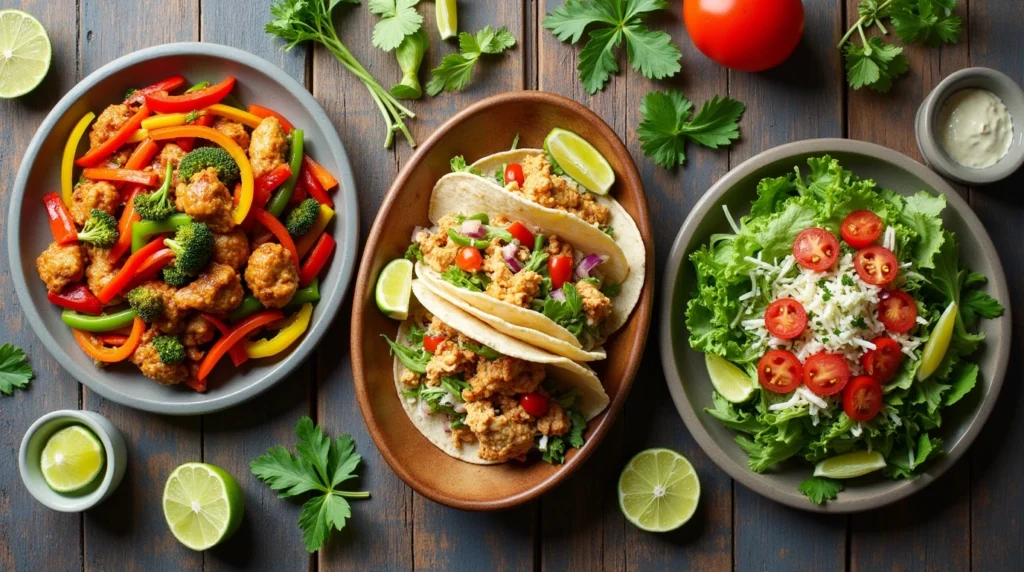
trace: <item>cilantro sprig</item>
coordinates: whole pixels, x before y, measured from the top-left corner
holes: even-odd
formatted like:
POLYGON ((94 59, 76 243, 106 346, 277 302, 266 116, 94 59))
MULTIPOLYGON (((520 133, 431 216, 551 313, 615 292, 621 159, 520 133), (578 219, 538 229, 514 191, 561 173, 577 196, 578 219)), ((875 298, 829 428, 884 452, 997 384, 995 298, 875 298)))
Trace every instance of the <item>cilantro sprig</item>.
POLYGON ((406 37, 415 33, 420 29, 424 18, 415 9, 420 0, 369 0, 369 12, 382 16, 380 20, 374 27, 372 35, 372 44, 382 50, 389 52, 398 47, 406 37))
POLYGON ((356 477, 355 471, 361 461, 361 456, 355 452, 355 445, 351 435, 343 434, 332 442, 320 426, 315 426, 309 417, 304 416, 299 420, 296 430, 298 441, 295 455, 279 445, 268 450, 266 454, 257 458, 250 463, 251 472, 266 484, 282 498, 291 497, 311 492, 316 493, 303 506, 298 522, 307 550, 311 553, 321 549, 332 529, 341 530, 351 516, 351 509, 347 499, 367 499, 371 493, 340 490, 339 485, 356 477))
POLYGON ((440 65, 432 70, 432 76, 427 85, 427 92, 434 97, 443 91, 460 91, 469 83, 474 68, 481 55, 486 54, 494 55, 499 54, 512 47, 516 44, 515 37, 505 26, 495 30, 490 26, 486 26, 474 35, 467 32, 463 32, 459 34, 460 53, 447 55, 442 60, 440 65))
POLYGON ((20 389, 25 388, 34 376, 34 372, 25 353, 22 349, 11 344, 7 343, 0 345, 0 394, 11 395, 16 388, 20 389))
POLYGON ((798 491, 806 495, 811 502, 817 504, 823 504, 828 500, 836 500, 837 494, 843 490, 844 486, 842 482, 831 478, 823 477, 811 477, 802 482, 798 487, 798 491))
POLYGON ((647 94, 642 101, 640 111, 642 120, 637 129, 643 152, 657 164, 666 168, 672 168, 685 162, 685 141, 690 140, 712 149, 728 145, 739 137, 738 121, 745 110, 744 104, 734 99, 715 96, 706 102, 692 119, 693 104, 679 90, 669 90, 662 92, 655 91, 647 94))

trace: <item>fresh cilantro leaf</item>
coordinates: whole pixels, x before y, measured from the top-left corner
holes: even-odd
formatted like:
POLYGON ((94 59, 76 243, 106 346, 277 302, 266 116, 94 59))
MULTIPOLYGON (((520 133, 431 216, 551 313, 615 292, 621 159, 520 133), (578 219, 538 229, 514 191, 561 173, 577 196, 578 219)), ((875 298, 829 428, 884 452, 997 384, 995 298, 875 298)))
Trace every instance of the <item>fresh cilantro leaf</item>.
POLYGON ((418 261, 422 262, 424 259, 424 257, 421 246, 418 242, 415 242, 410 244, 406 251, 404 257, 414 262, 418 261))
POLYGON ((865 319, 861 316, 857 316, 851 323, 852 326, 858 329, 866 329, 867 325, 865 319))
POLYGON ((713 149, 729 144, 739 137, 738 121, 745 110, 744 104, 731 98, 720 98, 716 96, 705 102, 697 114, 691 118, 693 105, 679 90, 669 90, 662 92, 651 92, 643 98, 640 110, 642 120, 637 130, 644 154, 653 159, 655 163, 666 168, 672 168, 685 162, 685 143, 687 139, 713 149))
POLYGON ((952 13, 956 5, 956 0, 893 0, 889 8, 890 18, 896 35, 905 43, 924 43, 932 46, 955 43, 960 40, 962 19, 952 13))
POLYGON ((11 344, 7 343, 0 345, 0 394, 11 395, 15 388, 25 388, 33 377, 34 373, 25 353, 22 349, 11 344))
POLYGON ((866 86, 880 93, 887 93, 892 85, 893 80, 906 73, 909 68, 906 57, 902 54, 903 48, 884 43, 880 38, 870 38, 865 46, 852 43, 847 44, 845 50, 845 65, 848 83, 852 89, 859 89, 866 86))
POLYGON ((516 41, 511 32, 505 26, 495 30, 488 25, 474 35, 467 32, 459 33, 460 53, 447 55, 442 60, 440 65, 432 70, 432 76, 427 85, 427 92, 434 97, 443 91, 460 91, 468 84, 477 61, 482 54, 499 54, 515 45, 516 41))
POLYGON ((423 20, 422 16, 417 12, 415 7, 420 0, 369 0, 369 10, 374 14, 381 15, 381 20, 375 25, 372 36, 372 42, 374 46, 388 52, 392 51, 400 45, 406 36, 416 33, 421 27, 423 20))
POLYGON ((200 114, 197 110, 193 110, 186 114, 185 121, 186 124, 190 124, 195 122, 200 116, 200 114))
POLYGON ((826 500, 833 500, 837 498, 837 494, 844 489, 844 485, 839 481, 835 479, 824 477, 811 477, 801 483, 798 487, 798 491, 806 495, 811 502, 819 505, 824 504, 826 500))
MULTIPOLYGON (((857 286, 855 282, 849 274, 843 274, 841 278, 841 283, 845 286, 852 287, 857 286)), ((862 320, 864 318, 859 318, 862 320)))
POLYGON ((484 274, 480 272, 474 273, 467 272, 453 265, 440 275, 442 279, 458 287, 475 292, 483 292, 490 283, 490 279, 484 274))
POLYGON ((577 411, 573 409, 565 411, 571 422, 570 430, 566 434, 559 436, 549 436, 547 446, 542 455, 542 460, 550 464, 564 464, 566 451, 584 446, 585 441, 583 434, 586 428, 586 419, 577 411))
POLYGON ((413 323, 409 328, 406 335, 406 339, 415 347, 421 347, 423 343, 423 339, 426 333, 426 329, 419 324, 413 323))
POLYGON ((564 327, 578 339, 582 341, 592 337, 597 337, 598 333, 595 326, 588 324, 587 319, 582 307, 582 300, 574 284, 568 282, 563 285, 562 290, 565 298, 565 302, 549 298, 544 300, 540 311, 547 317, 556 323, 564 327))
POLYGON ((386 335, 380 334, 388 343, 392 351, 399 359, 406 368, 415 373, 422 374, 426 373, 426 365, 430 361, 431 355, 422 346, 418 348, 412 348, 391 340, 386 335))
POLYGON ((332 442, 320 426, 314 426, 310 417, 302 416, 296 428, 297 442, 295 455, 279 445, 268 450, 266 454, 255 459, 249 464, 252 473, 278 493, 279 498, 286 498, 312 491, 318 493, 304 503, 298 522, 307 550, 312 553, 322 547, 332 529, 342 530, 352 513, 347 498, 369 498, 370 493, 338 490, 339 484, 356 477, 355 471, 361 461, 361 456, 354 452, 355 445, 351 435, 342 435, 332 442))

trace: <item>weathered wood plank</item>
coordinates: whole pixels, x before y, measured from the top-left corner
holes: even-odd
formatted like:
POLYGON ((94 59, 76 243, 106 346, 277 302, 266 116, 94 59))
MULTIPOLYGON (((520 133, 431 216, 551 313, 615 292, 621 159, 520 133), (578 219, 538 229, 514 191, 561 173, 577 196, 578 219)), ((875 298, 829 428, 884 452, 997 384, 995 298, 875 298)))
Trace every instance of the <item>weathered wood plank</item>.
MULTIPOLYGON (((81 567, 81 519, 79 515, 54 512, 38 503, 22 485, 16 457, 26 429, 41 415, 57 409, 78 409, 80 395, 78 383, 60 367, 24 320, 21 307, 13 295, 0 296, 0 315, 6 332, 1 341, 23 347, 30 359, 37 376, 26 390, 16 390, 13 396, 0 396, 0 452, 4 460, 0 465, 0 569, 9 570, 77 569, 81 567)), ((77 12, 74 3, 56 4, 42 0, 17 0, 3 7, 21 9, 34 15, 48 32, 53 50, 51 67, 43 84, 30 94, 19 99, 0 102, 0 125, 5 126, 5 135, 0 142, 0 213, 0 233, 6 236, 6 215, 15 178, 25 150, 38 125, 63 94, 77 82, 77 12)), ((0 273, 0 290, 10 294, 13 290, 8 269, 0 273)), ((8 259, 8 243, 3 240, 0 244, 0 258, 6 266, 8 259)), ((28 201, 38 200, 43 191, 30 191, 28 201)))

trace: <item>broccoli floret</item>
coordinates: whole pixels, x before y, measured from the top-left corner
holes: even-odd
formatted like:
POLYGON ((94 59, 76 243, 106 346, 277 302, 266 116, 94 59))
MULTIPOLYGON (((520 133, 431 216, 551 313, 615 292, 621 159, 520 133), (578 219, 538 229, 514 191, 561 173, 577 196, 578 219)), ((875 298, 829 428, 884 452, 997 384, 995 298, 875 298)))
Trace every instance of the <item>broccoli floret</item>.
POLYGON ((320 204, 314 199, 308 198, 304 200, 289 213, 285 222, 285 226, 290 235, 295 236, 302 236, 308 232, 317 218, 320 210, 320 204))
POLYGON ((164 304, 162 296, 153 289, 146 286, 138 286, 129 292, 127 298, 129 305, 144 322, 151 323, 162 315, 164 308, 164 304))
POLYGON ((78 233, 77 237, 79 241, 92 244, 101 248, 108 248, 114 245, 117 241, 119 236, 117 220, 107 212, 96 209, 92 209, 82 231, 78 233))
POLYGON ((169 365, 181 363, 186 358, 186 352, 184 347, 177 336, 169 335, 161 335, 153 338, 152 343, 163 363, 169 365))
POLYGON ((194 221, 177 228, 174 238, 165 240, 164 244, 174 252, 176 257, 174 263, 175 267, 186 274, 194 275, 200 271, 208 262, 212 254, 214 246, 214 237, 208 226, 201 222, 194 221))
POLYGON ((216 170, 220 181, 229 186, 240 178, 239 166, 228 152, 218 147, 200 147, 186 154, 181 160, 178 166, 179 174, 183 181, 190 181, 193 175, 207 168, 212 167, 216 170))
POLYGON ((172 179, 173 165, 168 161, 163 185, 158 190, 151 193, 142 193, 136 194, 133 203, 134 208, 141 218, 148 220, 164 220, 176 212, 176 208, 169 195, 169 191, 172 179))
POLYGON ((169 285, 178 288, 184 287, 189 284, 194 280, 194 276, 191 276, 183 272, 173 263, 172 263, 164 267, 162 274, 163 281, 169 285))

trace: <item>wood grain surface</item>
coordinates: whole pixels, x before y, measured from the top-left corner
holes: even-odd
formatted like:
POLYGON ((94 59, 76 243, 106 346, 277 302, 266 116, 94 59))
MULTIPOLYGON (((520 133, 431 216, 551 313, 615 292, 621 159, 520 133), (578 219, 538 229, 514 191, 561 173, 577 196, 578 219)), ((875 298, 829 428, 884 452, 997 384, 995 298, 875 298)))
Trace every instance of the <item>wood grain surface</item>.
MULTIPOLYGON (((649 343, 630 397, 616 425, 581 471, 539 501, 505 512, 475 515, 446 508, 416 495, 395 476, 374 449, 355 402, 348 348, 348 301, 313 358, 288 379, 255 400, 225 412, 196 418, 171 418, 137 412, 106 401, 78 385, 50 357, 23 320, 17 300, 0 296, 0 313, 7 330, 1 340, 25 347, 38 374, 32 386, 0 401, 0 570, 662 570, 1020 570, 1024 565, 1021 516, 1024 511, 1024 456, 1024 394, 1018 385, 1024 371, 1024 340, 1015 333, 1008 379, 992 419, 970 453, 930 488, 889 508, 851 516, 814 516, 770 502, 734 482, 705 456, 686 431, 668 396, 656 343, 649 343), (24 430, 41 414, 61 408, 84 408, 105 414, 126 436, 131 462, 123 483, 110 500, 84 515, 56 514, 32 500, 21 484, 15 460, 24 430), (305 553, 296 523, 301 504, 278 498, 249 473, 248 462, 276 443, 292 444, 295 421, 309 413, 332 434, 351 433, 364 460, 358 486, 373 493, 372 500, 353 502, 353 520, 317 555, 305 553), (246 496, 246 516, 238 535, 203 555, 183 548, 167 531, 158 502, 165 478, 176 465, 197 459, 220 465, 237 477, 246 496), (638 451, 657 446, 680 450, 693 462, 702 484, 701 506, 692 522, 668 535, 641 533, 621 518, 614 493, 621 466, 638 451)), ((647 81, 620 58, 621 71, 599 94, 587 95, 576 76, 578 49, 558 42, 540 23, 562 0, 482 1, 459 1, 459 29, 475 31, 485 25, 508 26, 519 41, 514 51, 482 61, 466 91, 413 102, 412 134, 421 141, 453 113, 481 97, 510 90, 541 89, 572 97, 599 113, 627 144, 643 177, 656 235, 657 281, 677 230, 700 195, 729 169, 757 153, 786 142, 815 137, 846 137, 877 142, 919 159, 911 123, 920 101, 946 74, 970 65, 995 67, 1024 83, 1024 6, 1011 0, 959 2, 966 33, 957 46, 907 49, 911 72, 887 95, 847 90, 836 42, 855 17, 857 0, 806 1, 807 23, 803 40, 792 58, 774 70, 757 74, 730 72, 705 59, 687 39, 678 1, 650 24, 669 33, 683 51, 683 73, 665 82, 647 81), (648 91, 676 87, 698 104, 714 95, 729 95, 746 103, 741 140, 727 150, 714 151, 690 145, 686 167, 668 171, 643 158, 636 135, 640 101, 648 91)), ((287 53, 262 30, 271 0, 12 0, 2 6, 29 10, 47 27, 54 49, 53 66, 44 84, 29 97, 0 102, 0 121, 8 135, 0 141, 0 211, 4 213, 23 150, 46 113, 76 82, 110 60, 140 48, 166 42, 199 40, 236 46, 271 61, 304 84, 327 111, 344 142, 355 172, 363 239, 390 184, 413 151, 401 141, 391 150, 383 149, 384 123, 362 86, 326 50, 301 47, 287 53)), ((1024 198, 1024 173, 987 188, 961 189, 995 240, 1011 285, 1024 283, 1024 198)), ((340 5, 334 17, 344 43, 385 86, 401 77, 393 57, 369 45, 374 18, 363 5, 340 5)), ((457 48, 433 35, 424 69, 457 48)), ((1024 295, 1013 287, 1014 323, 1024 323, 1024 295)), ((426 1, 421 8, 427 28, 434 31, 433 4, 426 1)), ((0 289, 11 291, 8 274, 0 271, 0 289)), ((657 307, 651 331, 656 331, 661 317, 657 307)))

